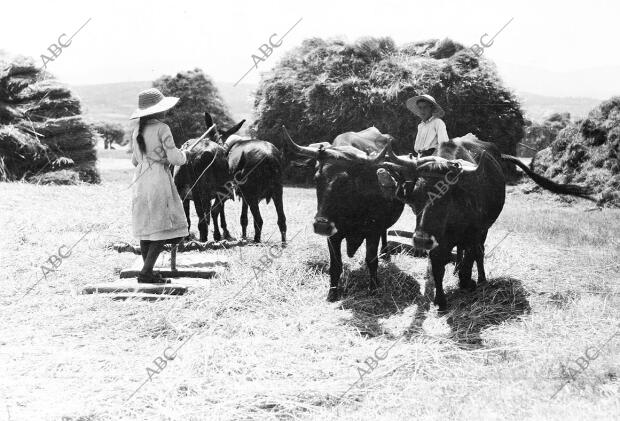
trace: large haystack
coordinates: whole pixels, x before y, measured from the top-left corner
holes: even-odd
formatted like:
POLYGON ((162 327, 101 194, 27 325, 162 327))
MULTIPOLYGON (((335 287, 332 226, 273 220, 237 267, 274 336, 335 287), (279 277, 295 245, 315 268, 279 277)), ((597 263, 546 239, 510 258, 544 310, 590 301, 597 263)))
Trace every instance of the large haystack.
POLYGON ((560 131, 572 123, 570 113, 565 112, 563 113, 554 113, 541 123, 525 119, 525 135, 517 150, 518 157, 533 157, 539 151, 549 146, 556 138, 560 131))
POLYGON ((92 183, 100 181, 96 168, 96 136, 88 125, 82 118, 79 100, 73 96, 70 90, 37 67, 31 58, 1 56, 0 61, 0 181, 24 180, 43 183, 72 184, 82 181, 92 183))
POLYGON ((562 182, 581 183, 586 184, 601 194, 605 202, 620 206, 620 97, 614 97, 602 103, 591 111, 586 119, 578 123, 571 124, 561 131, 551 145, 537 153, 531 163, 532 169, 562 182))
POLYGON ((523 137, 523 118, 517 99, 502 83, 493 64, 483 57, 478 57, 469 50, 450 40, 433 40, 396 46, 391 38, 364 38, 353 43, 315 38, 306 40, 297 48, 288 53, 275 67, 273 71, 263 76, 256 96, 255 105, 257 116, 256 127, 259 137, 267 139, 280 146, 283 140, 281 126, 285 124, 297 142, 301 144, 333 140, 336 135, 348 131, 358 131, 374 125, 382 132, 390 134, 397 138, 396 150, 403 154, 412 150, 419 121, 405 106, 406 99, 417 94, 428 93, 434 96, 446 111, 445 120, 450 137, 462 136, 470 132, 483 140, 496 143, 504 153, 515 154, 517 144, 523 137))

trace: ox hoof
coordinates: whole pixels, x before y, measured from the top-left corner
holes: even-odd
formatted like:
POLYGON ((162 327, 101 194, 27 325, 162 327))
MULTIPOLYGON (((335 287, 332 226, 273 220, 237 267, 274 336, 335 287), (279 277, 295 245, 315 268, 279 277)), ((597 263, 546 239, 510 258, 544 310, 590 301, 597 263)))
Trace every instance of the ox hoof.
POLYGON ((335 302, 340 300, 342 295, 342 292, 340 288, 336 287, 332 288, 330 288, 327 298, 327 302, 335 302))
POLYGON ((419 258, 423 258, 428 257, 428 252, 425 250, 414 248, 413 255, 414 257, 419 258))
POLYGON ((462 290, 466 290, 471 291, 475 290, 476 286, 476 283, 471 279, 467 280, 469 281, 459 281, 459 288, 462 290))
POLYGON ((434 304, 438 306, 438 311, 441 312, 445 312, 447 309, 447 300, 444 298, 446 297, 435 297, 434 302, 434 304))
POLYGON ((221 234, 217 234, 217 236, 214 232, 213 239, 213 240, 217 242, 221 241, 222 237, 221 234))

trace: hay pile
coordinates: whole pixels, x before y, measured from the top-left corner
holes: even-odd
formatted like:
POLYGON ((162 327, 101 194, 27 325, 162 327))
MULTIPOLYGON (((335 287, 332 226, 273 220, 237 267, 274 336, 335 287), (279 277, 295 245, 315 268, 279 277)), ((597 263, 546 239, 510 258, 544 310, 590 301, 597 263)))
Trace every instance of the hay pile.
POLYGON ((270 73, 263 75, 255 101, 257 119, 255 126, 258 136, 281 146, 283 141, 281 125, 285 124, 296 141, 303 145, 324 141, 331 142, 336 135, 348 131, 358 131, 374 125, 383 133, 389 133, 397 139, 395 148, 398 153, 411 152, 420 120, 405 107, 405 100, 416 94, 429 93, 443 106, 446 112, 444 119, 450 137, 462 136, 470 132, 483 140, 496 143, 504 153, 516 154, 516 144, 523 138, 523 115, 515 95, 502 84, 494 65, 483 56, 479 58, 468 49, 448 39, 424 41, 397 47, 391 38, 364 38, 350 44, 342 40, 306 39, 301 45, 287 54, 270 73))
POLYGON ((532 157, 539 151, 549 146, 556 138, 560 131, 572 123, 570 113, 566 112, 562 113, 555 113, 550 116, 541 123, 525 119, 525 135, 523 140, 520 144, 517 151, 517 155, 521 157, 532 157))
POLYGON ((586 119, 576 123, 571 124, 558 133, 557 138, 546 148, 537 153, 531 163, 532 169, 558 181, 582 184, 586 184, 602 195, 603 201, 620 207, 620 97, 614 97, 609 100, 605 101, 591 111, 586 119))
POLYGON ((99 176, 96 169, 96 135, 82 118, 79 100, 73 96, 70 90, 55 80, 47 73, 40 71, 31 58, 0 56, 0 181, 24 180, 38 183, 73 184, 80 182, 99 183, 99 176))

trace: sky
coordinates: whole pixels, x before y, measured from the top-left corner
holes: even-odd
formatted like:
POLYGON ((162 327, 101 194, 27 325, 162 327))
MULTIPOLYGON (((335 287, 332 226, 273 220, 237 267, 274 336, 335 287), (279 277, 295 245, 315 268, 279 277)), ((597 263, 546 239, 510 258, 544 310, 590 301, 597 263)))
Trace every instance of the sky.
POLYGON ((501 77, 510 89, 552 96, 583 96, 604 99, 620 94, 620 59, 617 20, 620 15, 620 2, 593 0, 587 2, 528 0, 516 2, 484 1, 365 1, 241 1, 127 1, 108 0, 104 1, 3 1, 0 31, 0 50, 32 56, 43 66, 41 55, 53 56, 47 49, 52 44, 65 43, 81 27, 70 43, 47 67, 57 78, 71 85, 153 80, 163 75, 200 67, 216 81, 236 82, 251 68, 241 83, 258 83, 261 72, 268 71, 285 52, 311 37, 339 37, 352 41, 363 36, 391 36, 397 44, 426 39, 448 37, 467 46, 480 43, 481 35, 486 42, 506 24, 511 21, 482 54, 496 63, 501 77), (259 47, 272 37, 273 43, 293 27, 273 53, 255 68, 252 55, 261 55, 259 47))

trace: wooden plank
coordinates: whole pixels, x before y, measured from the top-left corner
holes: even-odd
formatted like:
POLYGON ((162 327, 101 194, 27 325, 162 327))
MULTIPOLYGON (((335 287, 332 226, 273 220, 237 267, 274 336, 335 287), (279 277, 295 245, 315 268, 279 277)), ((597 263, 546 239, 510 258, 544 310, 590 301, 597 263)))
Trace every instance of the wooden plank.
POLYGON ((158 284, 153 284, 139 283, 135 280, 131 280, 127 281, 120 281, 87 285, 82 288, 81 293, 84 294, 109 293, 113 294, 118 293, 138 293, 155 294, 178 295, 183 295, 189 289, 189 285, 180 283, 158 284))
POLYGON ((400 236, 395 236, 387 235, 388 243, 387 247, 390 254, 402 253, 416 257, 427 257, 427 252, 418 250, 416 250, 413 246, 411 238, 407 238, 400 236))
POLYGON ((409 239, 413 238, 413 233, 408 231, 400 230, 388 230, 387 233, 388 237, 398 237, 409 238, 409 239))
POLYGON ((118 300, 137 299, 147 301, 151 301, 153 302, 174 297, 174 295, 158 294, 133 293, 132 293, 117 293, 106 296, 114 300, 118 300))
MULTIPOLYGON (((388 249, 389 253, 392 254, 402 253, 410 255, 414 257, 428 257, 428 252, 423 250, 417 250, 413 247, 411 239, 400 236, 395 236, 389 235, 390 232, 388 232, 388 249)), ((452 252, 450 262, 457 262, 457 256, 456 252, 452 252)))
MULTIPOLYGON (((200 278, 207 279, 216 276, 220 271, 220 270, 209 268, 195 268, 187 269, 177 266, 177 270, 173 271, 169 268, 155 268, 155 270, 159 271, 164 278, 200 278)), ((127 278, 136 278, 140 272, 141 268, 122 269, 120 273, 120 278, 126 279, 127 278)))
MULTIPOLYGON (((200 278, 205 279, 214 277, 223 270, 228 267, 228 262, 227 257, 200 253, 190 255, 184 254, 177 254, 176 259, 176 270, 171 270, 171 261, 169 253, 165 253, 160 256, 153 270, 159 271, 162 276, 169 278, 200 278)), ((120 273, 120 278, 136 278, 142 268, 143 264, 142 258, 138 257, 129 268, 123 269, 120 273)))

